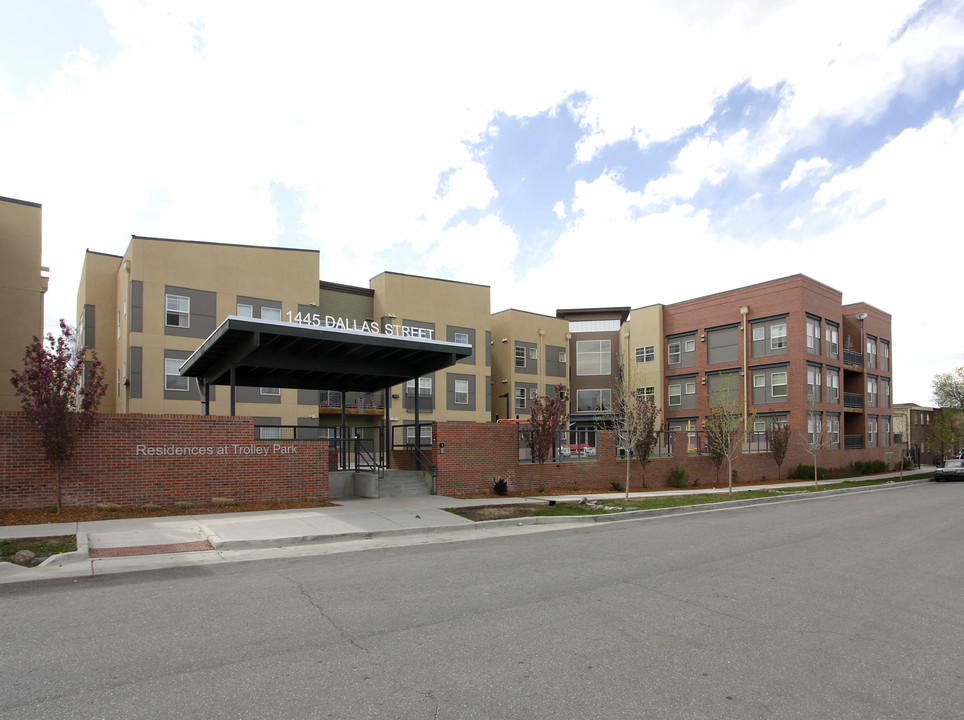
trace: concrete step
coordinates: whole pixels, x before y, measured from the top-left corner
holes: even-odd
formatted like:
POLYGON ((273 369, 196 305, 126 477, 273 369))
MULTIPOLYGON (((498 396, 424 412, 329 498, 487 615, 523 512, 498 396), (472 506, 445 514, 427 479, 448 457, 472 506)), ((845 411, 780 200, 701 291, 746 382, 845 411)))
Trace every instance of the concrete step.
POLYGON ((431 490, 431 476, 427 473, 415 471, 396 471, 390 470, 385 472, 385 476, 379 481, 379 497, 396 497, 429 495, 431 490))

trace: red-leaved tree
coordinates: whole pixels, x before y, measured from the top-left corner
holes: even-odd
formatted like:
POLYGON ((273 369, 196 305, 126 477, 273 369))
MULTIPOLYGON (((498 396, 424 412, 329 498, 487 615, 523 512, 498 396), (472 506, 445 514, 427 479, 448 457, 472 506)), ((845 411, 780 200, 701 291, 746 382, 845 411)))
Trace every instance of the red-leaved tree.
POLYGON ((558 431, 565 428, 568 423, 568 417, 566 398, 566 385, 559 384, 554 387, 554 396, 537 397, 531 402, 529 424, 526 439, 532 455, 532 459, 540 464, 540 490, 544 491, 545 487, 543 475, 544 469, 544 464, 548 459, 554 447, 558 431))
POLYGON ((87 360, 85 347, 75 347, 74 331, 61 318, 60 325, 60 337, 56 338, 49 332, 44 341, 37 337, 27 346, 22 371, 13 371, 11 382, 20 398, 23 410, 39 431, 45 455, 56 475, 56 511, 61 512, 61 492, 63 472, 71 461, 79 437, 93 422, 96 409, 106 390, 103 365, 96 357, 87 360))

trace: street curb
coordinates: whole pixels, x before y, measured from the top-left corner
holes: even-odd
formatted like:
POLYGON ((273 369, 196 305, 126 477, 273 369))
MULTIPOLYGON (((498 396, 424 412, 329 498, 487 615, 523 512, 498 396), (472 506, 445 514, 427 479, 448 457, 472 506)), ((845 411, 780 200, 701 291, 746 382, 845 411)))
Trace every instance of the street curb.
POLYGON ((724 501, 705 504, 631 511, 601 515, 509 518, 420 528, 405 528, 370 531, 356 531, 334 534, 296 536, 285 538, 222 541, 218 538, 217 550, 266 549, 341 542, 371 540, 388 537, 397 537, 464 532, 469 533, 495 528, 540 525, 573 524, 586 524, 622 521, 669 515, 738 508, 759 504, 825 497, 856 492, 879 490, 931 482, 930 478, 910 481, 885 483, 877 485, 810 492, 799 492, 771 497, 724 501))

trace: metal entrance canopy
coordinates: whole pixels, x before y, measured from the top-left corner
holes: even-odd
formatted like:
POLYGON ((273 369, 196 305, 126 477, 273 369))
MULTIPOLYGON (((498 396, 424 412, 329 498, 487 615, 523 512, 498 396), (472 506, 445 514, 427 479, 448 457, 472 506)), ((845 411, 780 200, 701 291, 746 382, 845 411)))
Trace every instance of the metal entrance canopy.
POLYGON ((221 385, 373 392, 447 368, 473 353, 472 346, 443 341, 302 324, 229 316, 181 366, 180 375, 197 378, 200 386, 221 385))

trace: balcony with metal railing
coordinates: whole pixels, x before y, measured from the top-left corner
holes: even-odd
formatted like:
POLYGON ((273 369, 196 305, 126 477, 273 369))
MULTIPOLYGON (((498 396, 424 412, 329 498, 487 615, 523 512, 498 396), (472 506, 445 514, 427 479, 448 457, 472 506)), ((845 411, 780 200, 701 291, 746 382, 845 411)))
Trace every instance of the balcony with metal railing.
POLYGON ((862 372, 864 367, 863 354, 853 350, 843 349, 843 361, 847 370, 854 370, 862 372))
POLYGON ((864 396, 860 393, 844 392, 844 407, 845 411, 856 412, 863 412, 864 406, 864 396))
POLYGON ((345 402, 345 409, 347 414, 372 414, 379 415, 383 414, 385 409, 384 392, 369 393, 355 392, 343 393, 339 391, 320 391, 319 402, 319 412, 323 414, 341 413, 343 397, 345 402))

